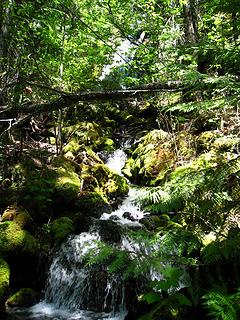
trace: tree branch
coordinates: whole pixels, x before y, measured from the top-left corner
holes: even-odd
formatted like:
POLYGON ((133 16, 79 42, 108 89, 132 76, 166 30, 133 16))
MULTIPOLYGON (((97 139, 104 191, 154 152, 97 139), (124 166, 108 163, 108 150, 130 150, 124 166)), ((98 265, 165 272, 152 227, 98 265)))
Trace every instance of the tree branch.
MULTIPOLYGON (((59 94, 59 98, 53 101, 42 103, 23 104, 22 106, 17 108, 13 106, 6 109, 0 110, 0 115, 9 116, 13 114, 16 115, 16 113, 21 113, 21 115, 28 114, 34 115, 46 112, 49 112, 62 109, 67 108, 79 102, 92 102, 114 100, 122 100, 134 98, 135 99, 144 95, 149 95, 158 92, 172 92, 186 90, 188 87, 181 87, 182 82, 176 81, 165 83, 158 83, 149 85, 145 85, 141 87, 135 87, 128 89, 124 89, 108 91, 88 91, 72 93, 65 93, 55 89, 52 90, 59 94)), ((37 85, 40 87, 44 87, 49 90, 51 90, 48 86, 42 85, 37 85)))

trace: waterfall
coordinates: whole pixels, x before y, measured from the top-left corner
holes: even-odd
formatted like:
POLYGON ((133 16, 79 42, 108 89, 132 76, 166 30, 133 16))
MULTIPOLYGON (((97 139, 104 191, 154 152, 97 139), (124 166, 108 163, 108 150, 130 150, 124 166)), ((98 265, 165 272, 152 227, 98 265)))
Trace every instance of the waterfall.
POLYGON ((124 320, 126 315, 125 300, 125 290, 124 283, 120 275, 107 273, 105 266, 86 266, 84 259, 90 250, 97 249, 97 242, 101 237, 94 224, 92 228, 89 232, 84 232, 78 235, 69 237, 67 241, 61 245, 60 249, 55 254, 50 268, 45 290, 45 297, 43 301, 30 308, 18 311, 14 310, 14 315, 17 315, 17 319, 58 320, 99 320, 103 319, 114 320, 124 320))
POLYGON ((106 164, 109 168, 110 169, 114 171, 120 175, 121 175, 121 171, 124 166, 127 159, 127 156, 125 152, 121 149, 117 149, 110 155, 106 163, 106 164))
MULTIPOLYGON (((45 290, 45 297, 41 302, 32 307, 19 310, 10 311, 9 315, 9 319, 34 320, 97 320, 105 319, 112 320, 124 320, 127 314, 125 293, 126 291, 126 284, 122 278, 121 274, 107 272, 107 266, 101 265, 94 265, 86 266, 86 255, 94 249, 97 256, 98 250, 97 244, 100 240, 113 243, 120 246, 124 247, 125 240, 121 233, 121 225, 128 224, 140 224, 137 222, 144 214, 138 205, 133 202, 137 192, 137 188, 130 188, 129 194, 120 207, 109 215, 105 214, 98 220, 94 220, 89 232, 85 232, 68 238, 54 255, 46 283, 45 290), (118 218, 118 222, 112 221, 114 216, 118 218)), ((107 163, 110 169, 120 174, 127 158, 123 150, 119 149, 109 155, 107 163)))

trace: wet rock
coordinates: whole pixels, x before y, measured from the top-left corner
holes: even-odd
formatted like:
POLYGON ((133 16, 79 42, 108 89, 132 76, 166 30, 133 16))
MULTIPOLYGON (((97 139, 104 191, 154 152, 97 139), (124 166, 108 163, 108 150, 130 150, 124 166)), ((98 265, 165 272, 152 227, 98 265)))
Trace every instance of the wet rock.
POLYGON ((110 243, 120 243, 122 236, 122 235, 124 231, 124 227, 116 222, 111 220, 99 220, 97 223, 96 228, 98 228, 101 239, 103 241, 110 243))
POLYGON ((169 216, 165 214, 163 214, 158 216, 156 215, 150 215, 139 220, 140 223, 142 224, 150 231, 154 230, 160 227, 167 226, 170 220, 169 216))
POLYGON ((123 214, 123 218, 127 219, 131 221, 135 221, 135 220, 132 216, 130 212, 124 212, 123 214))
POLYGON ((6 300, 6 305, 9 307, 29 307, 39 302, 40 298, 40 294, 36 291, 30 288, 23 288, 21 289, 9 297, 7 301, 6 300))
POLYGON ((113 215, 109 217, 109 220, 115 221, 119 221, 120 219, 117 215, 113 215))
POLYGON ((62 218, 55 219, 50 225, 50 232, 52 236, 54 241, 56 244, 60 244, 67 236, 75 231, 75 228, 73 222, 70 218, 66 217, 60 217, 62 218))
POLYGON ((73 210, 81 212, 90 217, 100 218, 103 212, 110 213, 112 210, 111 206, 102 195, 97 192, 90 192, 84 195, 83 195, 77 199, 72 203, 73 209, 73 210))

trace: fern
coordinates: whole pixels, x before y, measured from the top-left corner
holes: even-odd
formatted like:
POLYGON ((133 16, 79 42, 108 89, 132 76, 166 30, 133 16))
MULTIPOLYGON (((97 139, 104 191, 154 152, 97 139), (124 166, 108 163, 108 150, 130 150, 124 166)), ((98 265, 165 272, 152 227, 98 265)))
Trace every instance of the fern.
POLYGON ((212 242, 203 249, 202 254, 203 262, 207 264, 211 264, 222 263, 227 261, 231 261, 235 262, 240 259, 239 247, 239 243, 240 241, 238 233, 235 238, 228 238, 224 240, 212 242))
POLYGON ((209 311, 209 315, 215 320, 235 320, 239 319, 238 317, 238 313, 236 301, 239 297, 239 293, 233 295, 229 295, 216 291, 210 291, 210 292, 206 294, 202 297, 205 301, 203 303, 204 307, 209 311))
POLYGON ((171 211, 176 212, 184 212, 183 217, 186 222, 191 225, 194 218, 195 228, 196 223, 204 229, 216 230, 221 227, 232 209, 237 205, 232 201, 231 190, 228 183, 231 179, 239 174, 240 168, 240 158, 239 156, 225 163, 221 161, 218 163, 204 160, 208 157, 208 153, 194 161, 189 165, 176 169, 169 177, 167 181, 158 187, 150 188, 146 188, 139 196, 139 200, 142 206, 147 210, 154 213, 162 213, 171 211))

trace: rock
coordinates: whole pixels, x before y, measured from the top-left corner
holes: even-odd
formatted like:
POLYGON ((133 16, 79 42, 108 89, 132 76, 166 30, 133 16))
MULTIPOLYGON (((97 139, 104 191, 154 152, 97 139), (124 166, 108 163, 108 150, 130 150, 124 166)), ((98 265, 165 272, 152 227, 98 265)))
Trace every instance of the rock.
POLYGON ((140 223, 144 225, 147 229, 151 231, 156 229, 160 227, 167 226, 170 220, 169 216, 165 214, 161 214, 163 215, 150 215, 139 220, 140 223))
POLYGON ((219 132, 215 130, 216 131, 212 130, 214 131, 205 131, 198 135, 196 139, 196 145, 198 153, 201 152, 205 151, 203 150, 207 150, 209 151, 212 147, 212 145, 216 139, 220 137, 220 133, 219 132))
POLYGON ((97 222, 97 226, 96 226, 99 231, 100 236, 102 241, 104 241, 112 244, 113 243, 120 243, 122 236, 122 235, 124 231, 124 227, 116 222, 111 220, 100 220, 98 221, 97 222))
POLYGON ((10 273, 10 269, 8 265, 5 260, 1 257, 0 258, 0 313, 4 311, 4 305, 8 295, 9 291, 9 285, 10 273))
POLYGON ((7 221, 13 221, 19 225, 21 229, 25 229, 31 231, 33 230, 33 225, 34 223, 32 218, 26 209, 23 208, 23 207, 16 204, 12 204, 14 205, 9 206, 4 212, 1 219, 2 222, 7 221))
POLYGON ((99 218, 104 212, 109 213, 111 212, 111 207, 109 203, 107 201, 100 193, 96 192, 88 192, 88 193, 81 195, 78 199, 74 201, 73 205, 75 210, 82 212, 86 215, 89 216, 99 218))
POLYGON ((75 231, 75 228, 73 222, 70 218, 66 217, 60 217, 62 218, 55 219, 50 225, 50 232, 56 244, 60 244, 67 236, 75 231))
POLYGON ((109 220, 115 221, 119 221, 120 219, 117 215, 113 215, 109 217, 109 220))
POLYGON ((30 288, 23 288, 21 289, 12 295, 7 299, 6 304, 9 307, 29 307, 39 302, 40 298, 40 294, 36 291, 30 288))
POLYGON ((16 222, 12 221, 6 221, 0 223, 0 254, 4 256, 23 253, 29 255, 36 255, 36 254, 39 250, 39 246, 37 241, 28 231, 22 230, 18 224, 16 222))
POLYGON ((127 219, 131 221, 135 221, 135 220, 132 216, 130 212, 124 212, 123 214, 123 218, 127 219))
POLYGON ((158 182, 163 179, 166 174, 172 167, 176 159, 176 155, 174 149, 174 147, 171 134, 168 133, 162 130, 153 130, 141 138, 136 148, 132 154, 132 159, 135 161, 129 160, 127 163, 123 171, 134 183, 144 185, 154 185, 158 182), (129 171, 129 165, 131 165, 130 172, 129 171))
POLYGON ((65 159, 67 158, 61 157, 57 157, 52 164, 56 166, 56 171, 57 175, 56 180, 53 186, 54 191, 55 195, 57 198, 61 198, 61 200, 68 203, 75 198, 77 198, 79 191, 80 193, 80 188, 81 184, 79 176, 75 171, 75 169, 70 160, 65 159))

